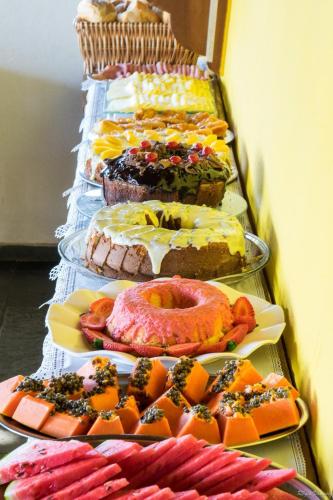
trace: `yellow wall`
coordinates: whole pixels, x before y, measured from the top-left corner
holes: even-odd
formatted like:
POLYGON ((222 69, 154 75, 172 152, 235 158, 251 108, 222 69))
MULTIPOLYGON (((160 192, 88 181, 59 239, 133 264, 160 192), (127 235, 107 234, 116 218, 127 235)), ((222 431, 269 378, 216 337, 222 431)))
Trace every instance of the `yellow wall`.
POLYGON ((269 269, 269 276, 277 302, 284 306, 289 325, 285 337, 298 384, 311 409, 312 419, 311 435, 322 484, 326 491, 333 488, 333 237, 333 0, 232 0, 223 79, 233 125, 238 137, 237 145, 242 168, 259 233, 270 244, 273 256, 269 269))

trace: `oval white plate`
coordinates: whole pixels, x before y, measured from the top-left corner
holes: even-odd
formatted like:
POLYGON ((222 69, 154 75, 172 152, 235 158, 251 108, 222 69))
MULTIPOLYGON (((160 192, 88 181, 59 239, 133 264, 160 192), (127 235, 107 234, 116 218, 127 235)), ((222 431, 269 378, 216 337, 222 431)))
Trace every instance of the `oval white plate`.
MULTIPOLYGON (((97 211, 105 206, 105 201, 104 201, 101 189, 94 189, 88 191, 77 198, 76 203, 78 209, 81 214, 90 219, 95 213, 97 211)), ((237 217, 243 214, 247 209, 247 202, 242 196, 227 190, 225 193, 222 203, 219 209, 233 216, 237 217)))
MULTIPOLYGON (((71 356, 85 358, 90 358, 96 356, 107 356, 115 362, 124 365, 133 366, 137 357, 127 353, 103 350, 92 350, 84 338, 79 325, 80 315, 88 311, 90 303, 104 296, 115 298, 122 291, 137 284, 133 282, 124 280, 119 280, 111 282, 97 291, 85 289, 77 290, 71 294, 63 304, 53 304, 49 307, 46 317, 46 324, 50 331, 53 344, 58 348, 66 352, 71 356)), ((277 343, 285 327, 284 313, 280 306, 272 304, 265 300, 252 295, 242 293, 224 284, 210 281, 212 285, 218 288, 227 295, 232 304, 237 298, 245 295, 250 301, 254 308, 258 325, 233 352, 211 353, 197 356, 198 360, 203 364, 224 358, 245 358, 263 345, 277 343)), ((169 366, 175 362, 178 358, 170 356, 160 356, 159 358, 169 366)))

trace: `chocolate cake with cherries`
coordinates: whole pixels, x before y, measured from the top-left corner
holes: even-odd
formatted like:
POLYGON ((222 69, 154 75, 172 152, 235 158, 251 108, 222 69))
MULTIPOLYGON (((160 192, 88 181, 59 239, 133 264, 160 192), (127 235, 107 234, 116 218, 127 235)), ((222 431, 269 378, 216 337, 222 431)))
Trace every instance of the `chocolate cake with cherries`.
POLYGON ((205 205, 216 208, 221 202, 224 195, 226 182, 230 175, 230 170, 227 164, 220 161, 212 148, 198 143, 191 147, 175 142, 164 143, 153 141, 142 141, 140 146, 127 149, 119 158, 105 160, 106 167, 102 172, 104 197, 108 205, 128 201, 141 202, 151 200, 159 200, 165 202, 181 202, 186 204, 205 205))

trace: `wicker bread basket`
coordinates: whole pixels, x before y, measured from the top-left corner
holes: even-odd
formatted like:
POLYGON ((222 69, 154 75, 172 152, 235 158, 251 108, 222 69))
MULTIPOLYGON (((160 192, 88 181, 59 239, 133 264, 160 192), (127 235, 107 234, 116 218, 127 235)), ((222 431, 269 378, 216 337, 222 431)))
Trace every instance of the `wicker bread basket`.
POLYGON ((146 63, 151 64, 160 61, 170 64, 196 64, 198 56, 194 52, 183 47, 179 44, 173 34, 169 23, 130 23, 108 22, 93 23, 79 19, 75 19, 75 26, 78 37, 80 49, 84 62, 84 69, 87 74, 103 70, 107 64, 125 63, 130 62, 136 64, 146 63))

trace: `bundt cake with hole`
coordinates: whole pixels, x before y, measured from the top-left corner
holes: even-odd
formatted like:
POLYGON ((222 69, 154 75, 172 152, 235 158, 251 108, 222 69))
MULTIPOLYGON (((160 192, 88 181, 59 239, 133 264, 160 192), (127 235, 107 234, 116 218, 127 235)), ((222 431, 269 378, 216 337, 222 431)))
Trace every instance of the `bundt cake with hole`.
POLYGON ((178 274, 185 278, 194 278, 203 280, 212 279, 240 272, 245 262, 245 240, 242 226, 236 218, 212 208, 178 203, 165 203, 155 200, 140 203, 130 202, 107 207, 100 210, 92 218, 87 234, 85 257, 86 266, 97 273, 111 278, 144 281, 159 277, 171 277, 178 274))
POLYGON ((224 195, 226 183, 230 175, 230 169, 228 165, 220 160, 210 146, 204 146, 200 143, 189 146, 173 141, 166 143, 144 140, 139 146, 126 149, 124 153, 115 159, 105 159, 106 168, 100 173, 103 178, 103 192, 107 205, 128 201, 140 202, 155 199, 166 202, 174 201, 189 204, 204 205, 216 207, 221 203, 224 195))

